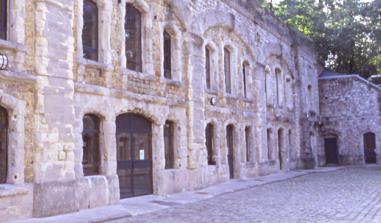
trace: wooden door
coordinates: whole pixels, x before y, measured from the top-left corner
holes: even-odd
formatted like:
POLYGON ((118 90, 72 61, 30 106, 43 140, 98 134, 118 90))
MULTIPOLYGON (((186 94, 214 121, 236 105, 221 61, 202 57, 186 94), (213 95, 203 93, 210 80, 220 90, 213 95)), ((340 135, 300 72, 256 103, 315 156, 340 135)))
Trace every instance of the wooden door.
POLYGON ((7 179, 8 165, 8 117, 7 111, 4 108, 0 107, 0 183, 6 183, 7 179))
POLYGON ((231 179, 234 178, 234 135, 233 137, 234 128, 232 125, 228 125, 230 126, 227 126, 227 131, 226 135, 228 151, 228 156, 227 154, 229 170, 229 175, 231 179))
POLYGON ((369 132, 369 133, 364 134, 363 139, 364 137, 364 150, 365 162, 368 163, 375 163, 377 162, 376 151, 376 138, 374 133, 369 132))
POLYGON ((337 142, 337 138, 326 138, 325 141, 325 149, 326 163, 329 164, 338 164, 338 151, 337 142))
POLYGON ((117 117, 116 123, 117 127, 116 135, 117 141, 117 171, 119 179, 120 189, 120 195, 123 198, 144 195, 153 193, 152 178, 152 151, 151 147, 152 143, 151 124, 148 120, 141 116, 136 114, 124 114, 117 117))

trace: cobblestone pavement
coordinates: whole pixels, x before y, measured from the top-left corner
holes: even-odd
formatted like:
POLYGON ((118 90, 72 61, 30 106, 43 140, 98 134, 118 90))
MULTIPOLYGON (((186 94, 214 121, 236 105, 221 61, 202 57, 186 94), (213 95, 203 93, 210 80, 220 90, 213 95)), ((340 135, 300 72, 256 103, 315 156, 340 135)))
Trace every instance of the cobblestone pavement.
POLYGON ((195 223, 254 222, 278 222, 282 223, 289 222, 362 222, 366 223, 373 222, 381 223, 381 167, 371 166, 359 168, 347 168, 332 172, 312 174, 280 182, 260 186, 246 190, 223 195, 207 200, 184 205, 178 205, 171 208, 144 215, 140 215, 118 221, 126 223, 195 223))

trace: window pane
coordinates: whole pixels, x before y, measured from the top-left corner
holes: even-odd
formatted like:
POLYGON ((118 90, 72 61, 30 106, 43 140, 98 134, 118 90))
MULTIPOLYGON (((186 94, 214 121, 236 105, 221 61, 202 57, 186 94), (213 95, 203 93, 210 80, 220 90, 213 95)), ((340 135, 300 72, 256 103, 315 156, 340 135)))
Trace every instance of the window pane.
POLYGON ((230 62, 231 64, 230 57, 230 53, 228 49, 224 48, 224 63, 225 81, 225 90, 227 93, 231 93, 231 73, 230 62))
POLYGON ((93 1, 89 0, 85 0, 84 2, 83 9, 83 30, 82 34, 83 50, 84 57, 88 59, 94 60, 98 60, 98 10, 96 5, 93 1))
POLYGON ((8 138, 8 116, 7 112, 4 108, 0 107, 0 183, 6 183, 7 178, 8 164, 8 144, 7 146, 8 138))
POLYGON ((99 129, 100 123, 99 118, 93 115, 85 115, 83 119, 83 131, 82 135, 83 141, 83 160, 82 162, 84 170, 84 176, 90 175, 94 175, 99 174, 100 159, 99 142, 99 129))
POLYGON ((0 14, 1 12, 0 19, 0 39, 6 39, 7 37, 7 0, 0 0, 1 1, 0 6, 0 14))
POLYGON ((164 133, 165 153, 165 169, 169 169, 174 168, 174 127, 175 127, 173 122, 169 121, 166 121, 164 128, 164 133))
POLYGON ((208 124, 206 128, 205 135, 206 139, 206 143, 208 159, 208 165, 215 165, 216 163, 214 159, 214 151, 213 153, 214 147, 214 139, 213 141, 214 135, 214 131, 213 126, 212 124, 208 124))
POLYGON ((205 50, 205 64, 206 74, 205 72, 206 76, 206 84, 208 89, 210 89, 211 85, 211 66, 210 55, 210 51, 208 47, 206 47, 205 50))
POLYGON ((248 65, 249 64, 245 63, 243 65, 243 83, 244 97, 247 98, 247 79, 248 69, 248 65))
POLYGON ((141 14, 132 4, 128 3, 126 5, 125 29, 125 40, 126 50, 127 68, 135 71, 142 72, 142 54, 141 43, 142 45, 141 38, 141 14))
POLYGON ((168 79, 170 79, 172 78, 171 69, 171 37, 169 33, 165 31, 164 32, 164 69, 164 77, 168 79))

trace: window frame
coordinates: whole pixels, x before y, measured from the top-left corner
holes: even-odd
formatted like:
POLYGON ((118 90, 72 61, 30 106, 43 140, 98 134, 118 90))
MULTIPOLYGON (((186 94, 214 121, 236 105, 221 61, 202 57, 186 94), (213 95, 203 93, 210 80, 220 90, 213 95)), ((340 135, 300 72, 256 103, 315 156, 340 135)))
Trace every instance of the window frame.
POLYGON ((213 54, 212 50, 209 46, 205 46, 205 84, 207 85, 205 85, 208 90, 211 90, 212 86, 212 54, 213 54))
POLYGON ((163 74, 164 78, 171 80, 173 79, 173 72, 172 70, 173 66, 172 62, 173 50, 173 43, 171 34, 169 33, 167 29, 164 29, 163 34, 163 74))
MULTIPOLYGON (((82 15, 83 19, 82 34, 82 52, 83 58, 90 60, 97 61, 99 61, 99 27, 99 9, 97 3, 93 0, 83 0, 82 15), (87 34, 94 38, 91 42, 95 42, 94 46, 85 46, 84 39, 85 41, 84 35, 86 35, 86 33, 84 33, 85 27, 85 20, 86 22, 85 15, 85 7, 86 3, 89 4, 93 4, 91 5, 96 7, 95 8, 94 12, 96 12, 95 17, 95 24, 92 25, 96 28, 95 35, 89 31, 87 34), (92 53, 96 56, 88 56, 86 55, 86 51, 93 51, 92 53)), ((91 30, 93 29, 88 29, 91 30)), ((93 44, 88 44, 91 45, 93 44)))
POLYGON ((225 85, 224 89, 225 93, 230 94, 234 93, 233 92, 232 87, 232 53, 230 49, 226 46, 223 49, 223 55, 224 73, 224 81, 225 85))
POLYGON ((249 90, 249 82, 250 68, 250 64, 246 59, 242 64, 242 74, 243 92, 243 96, 245 99, 249 99, 250 98, 248 90, 249 90))
POLYGON ((9 7, 8 0, 1 0, 1 8, 0 25, 0 39, 4 40, 8 40, 8 31, 9 7))
MULTIPOLYGON (((125 54, 125 59, 126 69, 131 70, 142 73, 143 71, 143 40, 143 34, 144 36, 143 29, 143 12, 131 2, 126 2, 125 7, 124 24, 123 22, 124 34, 124 41, 125 51, 124 56, 125 54), (134 21, 140 25, 134 30, 138 31, 138 36, 134 39, 139 41, 138 42, 134 44, 136 48, 135 49, 139 54, 134 62, 135 64, 135 68, 129 66, 127 42, 127 29, 126 25, 128 24, 127 21, 127 17, 129 14, 127 9, 128 9, 130 5, 130 9, 134 9, 132 11, 138 12, 135 14, 138 15, 138 20, 139 21, 134 21)), ((135 19, 136 20, 136 16, 135 19)))

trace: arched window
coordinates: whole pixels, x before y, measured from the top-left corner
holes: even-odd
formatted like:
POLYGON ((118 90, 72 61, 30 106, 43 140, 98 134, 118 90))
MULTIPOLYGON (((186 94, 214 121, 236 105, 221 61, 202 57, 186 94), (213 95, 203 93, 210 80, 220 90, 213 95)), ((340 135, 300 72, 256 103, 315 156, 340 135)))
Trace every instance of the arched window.
POLYGON ((83 27, 82 36, 83 50, 83 54, 84 58, 85 58, 97 61, 98 59, 98 9, 96 3, 95 3, 91 0, 84 0, 83 5, 83 27))
POLYGON ((216 163, 214 157, 214 128, 213 124, 209 123, 206 127, 205 132, 206 141, 207 155, 208 161, 208 165, 215 165, 216 163))
POLYGON ((8 165, 8 114, 5 108, 1 107, 0 108, 0 183, 6 183, 7 179, 8 165))
POLYGON ((99 146, 100 124, 100 120, 97 116, 90 114, 84 116, 83 121, 83 131, 82 135, 83 141, 83 162, 82 160, 84 175, 86 176, 91 175, 95 175, 100 174, 100 150, 99 146))
POLYGON ((229 50, 225 47, 224 50, 224 64, 225 82, 225 92, 230 94, 232 93, 231 76, 231 54, 229 50))
POLYGON ((163 63, 164 73, 164 77, 168 79, 172 79, 172 56, 171 35, 165 30, 163 34, 163 42, 164 58, 163 63))
POLYGON ((167 120, 165 124, 164 129, 165 157, 165 169, 171 169, 175 167, 174 157, 174 142, 175 126, 174 122, 170 121, 167 120))
POLYGON ((283 97, 282 92, 282 85, 281 70, 278 68, 275 69, 276 86, 276 100, 277 106, 281 106, 283 102, 282 97, 283 97))
POLYGON ((273 101, 272 88, 272 82, 271 73, 269 68, 266 68, 265 71, 265 93, 266 101, 267 105, 273 105, 273 101))
POLYGON ((243 81, 243 90, 244 96, 246 99, 248 95, 247 94, 247 87, 248 89, 247 83, 249 72, 249 63, 245 61, 242 66, 242 73, 243 77, 242 75, 243 81))
POLYGON ((137 9, 130 3, 126 3, 125 30, 125 44, 126 50, 127 68, 135 71, 142 72, 142 30, 141 14, 138 9, 137 9))
POLYGON ((0 6, 0 13, 1 11, 0 20, 0 39, 6 39, 7 37, 7 10, 7 0, 0 0, 1 1, 0 6))
POLYGON ((205 49, 205 74, 207 90, 211 88, 211 52, 210 48, 206 46, 205 49))

